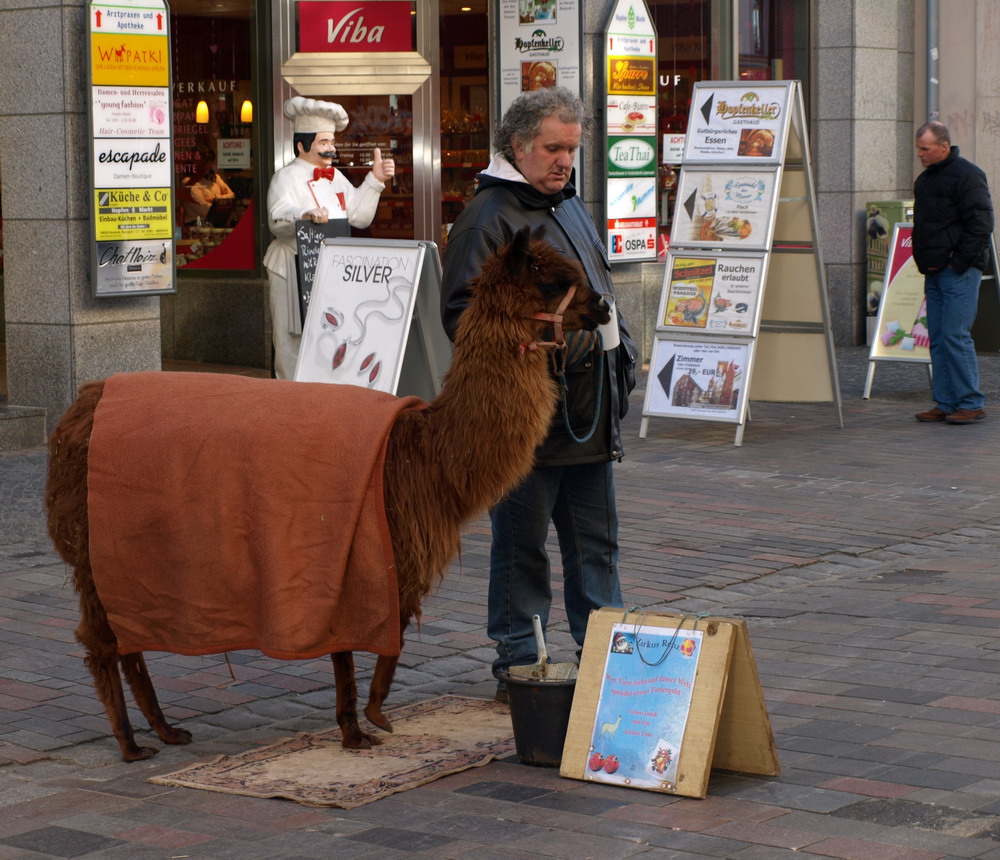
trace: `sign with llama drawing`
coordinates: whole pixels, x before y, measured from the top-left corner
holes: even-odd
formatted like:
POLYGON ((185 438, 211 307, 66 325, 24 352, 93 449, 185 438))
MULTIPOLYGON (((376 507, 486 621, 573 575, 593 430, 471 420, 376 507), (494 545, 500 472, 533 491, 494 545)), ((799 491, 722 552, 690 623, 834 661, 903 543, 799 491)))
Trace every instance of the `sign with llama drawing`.
POLYGON ((376 240, 345 240, 329 239, 321 247, 303 331, 294 377, 296 381, 353 384, 395 394, 405 351, 426 251, 423 243, 376 240))
POLYGON ((677 766, 689 712, 703 635, 702 631, 677 626, 673 631, 636 624, 615 624, 607 644, 603 676, 586 763, 588 778, 597 781, 643 788, 671 787, 676 784, 677 766))
POLYGON ((705 797, 711 768, 774 776, 781 771, 745 620, 605 608, 590 615, 560 766, 561 777, 693 797, 705 797))

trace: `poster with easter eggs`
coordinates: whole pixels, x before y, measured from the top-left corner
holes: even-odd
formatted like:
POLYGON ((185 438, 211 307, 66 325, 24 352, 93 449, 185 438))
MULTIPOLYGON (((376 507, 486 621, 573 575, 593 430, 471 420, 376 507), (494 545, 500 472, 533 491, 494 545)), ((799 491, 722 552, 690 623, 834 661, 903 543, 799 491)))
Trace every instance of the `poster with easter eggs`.
POLYGON ((753 335, 757 332, 761 292, 766 264, 766 254, 735 256, 719 254, 694 254, 681 251, 668 253, 657 323, 657 330, 699 331, 724 334, 753 335))
POLYGON ((930 362, 926 301, 924 297, 924 276, 918 271, 912 255, 912 224, 900 223, 895 225, 886 266, 885 280, 882 290, 876 323, 875 335, 872 340, 870 360, 883 359, 930 362))
POLYGON ((689 714, 702 641, 702 631, 678 625, 675 629, 622 623, 613 625, 606 649, 603 677, 586 761, 587 779, 632 787, 671 790, 676 782, 679 756, 689 714))

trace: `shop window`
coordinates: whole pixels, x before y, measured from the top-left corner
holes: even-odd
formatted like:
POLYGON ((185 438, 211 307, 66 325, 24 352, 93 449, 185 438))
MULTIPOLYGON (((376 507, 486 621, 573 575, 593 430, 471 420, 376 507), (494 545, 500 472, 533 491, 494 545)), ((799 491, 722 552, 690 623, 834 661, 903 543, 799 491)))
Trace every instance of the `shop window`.
POLYGON ((809 93, 808 78, 808 0, 740 0, 738 29, 739 37, 739 77, 744 80, 800 80, 804 95, 809 93))
POLYGON ((440 28, 441 148, 442 249, 446 242, 447 231, 475 192, 476 175, 488 166, 490 158, 490 124, 489 81, 487 64, 488 20, 486 0, 450 1, 441 5, 442 13, 440 28))
POLYGON ((693 88, 696 82, 711 79, 712 17, 712 0, 692 0, 684 3, 668 2, 650 3, 650 10, 658 36, 657 52, 658 74, 658 120, 660 136, 658 256, 665 261, 676 195, 677 175, 682 154, 693 88))
POLYGON ((175 180, 175 241, 178 269, 252 270, 256 264, 253 205, 256 164, 252 133, 254 118, 251 0, 230 0, 225 7, 214 7, 199 0, 174 0, 170 3, 173 53, 175 180))

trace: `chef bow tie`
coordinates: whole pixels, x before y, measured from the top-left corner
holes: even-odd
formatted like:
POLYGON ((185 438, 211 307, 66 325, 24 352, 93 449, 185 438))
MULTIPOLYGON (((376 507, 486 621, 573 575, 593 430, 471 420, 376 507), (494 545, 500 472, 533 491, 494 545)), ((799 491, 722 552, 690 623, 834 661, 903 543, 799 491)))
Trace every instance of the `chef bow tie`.
POLYGON ((335 168, 333 166, 320 168, 321 167, 314 168, 314 181, 324 178, 333 181, 335 174, 335 168))

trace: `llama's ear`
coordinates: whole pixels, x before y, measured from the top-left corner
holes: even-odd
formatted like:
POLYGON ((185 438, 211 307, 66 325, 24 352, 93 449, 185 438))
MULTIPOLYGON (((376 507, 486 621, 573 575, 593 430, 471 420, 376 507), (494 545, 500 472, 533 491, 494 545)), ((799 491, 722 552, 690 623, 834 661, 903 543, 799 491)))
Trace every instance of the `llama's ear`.
POLYGON ((526 226, 514 234, 506 258, 506 264, 510 277, 518 284, 527 273, 532 261, 532 256, 530 250, 530 227, 526 226))
POLYGON ((546 235, 547 230, 545 224, 539 224, 534 230, 531 235, 532 240, 537 240, 539 241, 544 239, 546 235))

